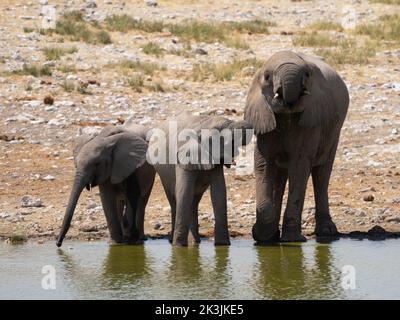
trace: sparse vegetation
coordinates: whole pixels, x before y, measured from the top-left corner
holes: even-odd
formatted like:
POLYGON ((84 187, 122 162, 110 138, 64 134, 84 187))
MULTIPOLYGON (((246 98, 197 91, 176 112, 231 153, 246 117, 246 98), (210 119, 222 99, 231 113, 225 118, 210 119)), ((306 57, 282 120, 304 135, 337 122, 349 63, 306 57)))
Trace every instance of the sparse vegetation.
POLYGON ((165 26, 162 21, 154 21, 138 20, 128 15, 124 14, 122 15, 113 15, 107 18, 105 22, 106 22, 106 26, 108 30, 113 31, 123 32, 127 32, 131 30, 139 30, 150 33, 155 32, 161 32, 165 26))
POLYGON ((166 68, 156 63, 148 62, 143 62, 127 60, 123 60, 118 63, 109 65, 109 66, 114 67, 118 67, 124 69, 128 69, 137 72, 141 72, 147 75, 153 76, 156 71, 162 71, 166 70, 166 68))
POLYGON ((355 41, 343 41, 340 46, 336 48, 326 49, 317 49, 316 54, 321 56, 325 58, 330 65, 337 66, 344 64, 365 64, 370 62, 371 57, 375 56, 376 50, 376 43, 371 42, 367 42, 362 45, 357 45, 355 41))
POLYGON ((158 43, 151 41, 141 47, 142 48, 144 53, 151 55, 160 56, 163 54, 161 46, 158 43))
POLYGON ((126 84, 132 89, 136 92, 140 93, 145 89, 155 92, 165 92, 166 90, 161 80, 152 81, 147 84, 145 83, 145 79, 144 75, 140 73, 136 73, 126 79, 126 84))
POLYGON ((342 32, 344 29, 340 23, 329 21, 318 21, 314 23, 313 23, 309 26, 310 28, 316 30, 320 30, 324 31, 331 30, 335 31, 342 32))
POLYGON ((68 80, 64 80, 62 87, 66 92, 71 92, 75 91, 80 93, 83 94, 91 94, 91 93, 87 88, 87 84, 82 84, 80 83, 76 84, 72 81, 68 80))
POLYGON ((277 25, 276 24, 276 23, 268 21, 257 19, 253 19, 255 20, 237 21, 227 22, 223 23, 226 28, 242 33, 263 34, 267 34, 270 32, 269 31, 268 27, 277 25))
POLYGON ((22 75, 31 75, 35 77, 46 76, 51 76, 52 74, 51 68, 47 65, 40 65, 42 66, 31 64, 24 64, 22 69, 11 72, 11 74, 22 75))
POLYGON ((33 28, 27 27, 23 27, 23 32, 26 33, 31 33, 35 31, 35 29, 33 28))
POLYGON ((162 82, 163 81, 157 81, 153 82, 147 86, 146 86, 150 91, 159 92, 165 92, 166 90, 162 82))
POLYGON ((141 74, 134 74, 134 75, 128 78, 126 82, 134 91, 141 93, 144 85, 144 76, 141 74))
POLYGON ((63 65, 59 67, 58 66, 57 70, 63 72, 63 73, 67 73, 76 72, 77 70, 75 66, 73 65, 63 65))
POLYGON ((225 44, 229 47, 233 48, 246 50, 250 48, 247 42, 242 39, 241 37, 237 36, 235 37, 228 38, 225 40, 225 44))
POLYGON ((70 54, 74 53, 78 51, 77 47, 73 46, 75 47, 66 48, 54 47, 48 47, 43 49, 43 52, 46 58, 46 60, 57 60, 61 58, 61 56, 65 55, 66 54, 70 54))
POLYGON ((112 42, 111 37, 108 32, 104 31, 106 30, 102 30, 95 33, 95 34, 97 42, 101 43, 102 44, 111 44, 112 42))
POLYGON ((372 39, 383 41, 389 41, 393 42, 396 46, 400 45, 400 14, 394 14, 392 15, 384 15, 380 17, 378 22, 374 23, 364 24, 357 26, 356 31, 357 34, 369 36, 372 39))
POLYGON ((221 81, 229 81, 233 79, 241 74, 244 68, 249 67, 253 67, 257 68, 261 66, 262 62, 256 59, 238 60, 236 59, 231 62, 227 63, 217 64, 212 63, 195 65, 192 70, 191 79, 194 81, 202 81, 208 79, 218 82, 221 81))
POLYGON ((66 36, 72 41, 81 41, 93 44, 108 44, 112 42, 110 35, 104 30, 93 30, 98 29, 99 25, 91 24, 84 21, 82 13, 79 11, 72 11, 63 14, 57 21, 55 29, 41 30, 40 31, 41 34, 50 34, 55 33, 62 36, 66 36))
POLYGON ((106 19, 106 25, 108 30, 112 31, 127 32, 131 30, 138 30, 146 32, 160 32, 165 29, 170 31, 172 35, 180 37, 184 41, 189 42, 192 40, 199 42, 203 42, 210 43, 218 41, 232 47, 242 49, 247 49, 248 45, 242 40, 238 40, 239 36, 232 38, 232 33, 259 33, 268 34, 268 27, 275 24, 270 22, 261 20, 256 20, 237 22, 215 22, 187 21, 177 24, 169 23, 165 23, 161 21, 154 21, 138 20, 126 15, 114 15, 106 19))
POLYGON ((22 235, 20 235, 14 234, 16 235, 11 235, 9 239, 9 242, 12 244, 17 244, 27 241, 26 237, 22 235))
POLYGON ((62 85, 63 89, 67 92, 73 92, 75 89, 75 85, 73 81, 65 80, 62 85))
POLYGON ((311 32, 313 33, 306 33, 297 35, 293 37, 293 45, 297 46, 310 47, 331 47, 336 46, 339 44, 339 40, 335 39, 330 35, 326 33, 320 33, 316 31, 311 32))

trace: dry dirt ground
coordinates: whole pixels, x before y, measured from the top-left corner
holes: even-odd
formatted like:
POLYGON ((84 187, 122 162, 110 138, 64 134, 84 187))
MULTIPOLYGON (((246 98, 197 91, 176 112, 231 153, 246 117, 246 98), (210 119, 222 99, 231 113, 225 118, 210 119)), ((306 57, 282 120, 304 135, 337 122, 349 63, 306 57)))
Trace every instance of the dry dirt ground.
MULTIPOLYGON (((56 5, 59 16, 67 10, 85 10, 88 19, 102 21, 110 14, 127 14, 136 18, 178 23, 186 19, 205 21, 237 21, 258 19, 274 22, 267 34, 241 34, 242 39, 248 44, 248 48, 232 48, 218 42, 209 43, 192 41, 190 48, 167 30, 152 33, 135 30, 124 32, 108 31, 112 39, 112 44, 90 44, 57 35, 42 34, 36 30, 41 23, 40 13, 42 6, 38 1, 19 1, 3 0, 0 5, 0 235, 4 239, 16 234, 38 239, 54 239, 58 233, 64 213, 74 173, 72 154, 74 140, 83 129, 88 131, 134 116, 138 123, 154 126, 159 122, 184 110, 196 112, 212 112, 236 119, 242 117, 246 93, 252 78, 252 69, 247 69, 228 80, 216 81, 210 78, 203 81, 194 81, 191 75, 194 65, 212 63, 221 64, 237 59, 257 58, 262 61, 278 50, 289 49, 313 53, 317 48, 294 46, 292 40, 296 34, 308 31, 307 26, 316 21, 341 21, 349 7, 357 14, 357 23, 376 22, 380 15, 400 13, 400 6, 360 1, 230 1, 189 1, 181 0, 159 1, 157 6, 150 6, 143 1, 96 1, 96 7, 87 1, 48 1, 56 5), (159 80, 165 90, 152 90, 145 87, 138 93, 125 81, 131 71, 112 67, 122 60, 156 62, 165 68, 143 78, 146 84, 159 80), (52 72, 52 76, 17 74, 24 64, 48 65, 52 72), (66 54, 54 61, 46 59, 42 50, 47 47, 75 48, 74 52, 66 54), (163 52, 158 56, 145 53, 141 47, 149 41, 157 42, 163 52), (43 99, 50 94, 54 99, 54 105, 44 104, 43 99), (171 54, 173 49, 186 51, 186 55, 171 54), (72 84, 81 90, 68 89, 66 84, 72 84)), ((330 186, 330 208, 339 231, 366 230, 377 224, 390 231, 400 231, 400 48, 381 46, 367 64, 340 64, 338 69, 348 86, 351 97, 349 112, 342 133, 330 186)), ((234 168, 226 170, 230 230, 233 234, 250 237, 251 227, 255 220, 254 174, 238 175, 234 168)), ((68 237, 87 239, 107 238, 108 234, 97 189, 84 191, 79 202, 68 237)), ((147 208, 145 232, 152 235, 166 235, 170 228, 169 207, 158 177, 147 208)), ((310 183, 307 193, 303 215, 304 234, 311 235, 314 227, 314 212, 313 191, 310 183)), ((212 235, 213 217, 208 193, 200 205, 201 232, 212 235)), ((244 162, 251 165, 251 146, 249 156, 244 162)))

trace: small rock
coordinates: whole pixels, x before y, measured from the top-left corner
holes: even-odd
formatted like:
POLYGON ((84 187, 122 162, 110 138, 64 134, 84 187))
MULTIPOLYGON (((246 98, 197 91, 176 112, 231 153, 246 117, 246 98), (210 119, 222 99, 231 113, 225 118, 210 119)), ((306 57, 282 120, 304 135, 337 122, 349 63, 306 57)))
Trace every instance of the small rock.
POLYGON ((50 95, 48 95, 44 97, 44 104, 49 105, 53 105, 54 101, 54 98, 50 95))
POLYGON ((23 196, 21 200, 21 207, 42 207, 44 206, 42 200, 39 198, 35 198, 31 196, 27 195, 25 196, 23 196))
POLYGON ((155 230, 160 230, 162 226, 160 223, 156 223, 156 225, 155 223, 153 227, 154 229, 155 230))
POLYGON ((364 201, 369 202, 375 201, 373 200, 375 199, 374 196, 371 194, 367 194, 369 195, 365 195, 363 198, 364 201))
POLYGON ((80 231, 85 232, 97 232, 98 230, 97 226, 87 225, 83 225, 85 226, 81 226, 79 229, 80 231))
POLYGON ((46 176, 42 178, 42 180, 51 181, 55 180, 55 177, 51 175, 46 175, 46 176))
POLYGON ((159 3, 155 0, 145 0, 146 5, 149 6, 156 7, 158 4, 159 3))
POLYGON ((205 50, 201 48, 196 48, 195 50, 195 54, 204 55, 208 55, 208 52, 205 50))

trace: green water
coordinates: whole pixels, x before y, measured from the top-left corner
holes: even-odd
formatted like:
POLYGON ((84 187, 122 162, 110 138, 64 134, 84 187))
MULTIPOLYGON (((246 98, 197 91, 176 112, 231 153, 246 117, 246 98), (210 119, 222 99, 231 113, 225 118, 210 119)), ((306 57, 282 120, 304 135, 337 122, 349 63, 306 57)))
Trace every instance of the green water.
POLYGON ((280 245, 263 247, 255 246, 251 240, 235 240, 230 247, 214 247, 210 241, 203 241, 199 247, 174 248, 165 240, 148 240, 144 246, 110 246, 104 242, 91 243, 66 241, 61 249, 57 249, 53 241, 41 245, 34 243, 19 245, 0 244, 0 299, 181 299, 383 299, 400 299, 400 240, 389 240, 376 242, 342 239, 330 244, 319 244, 314 241, 310 241, 304 244, 280 245), (54 267, 55 289, 42 289, 42 278, 49 274, 42 274, 42 268, 47 265, 54 267), (355 275, 352 279, 355 289, 344 289, 341 285, 345 275, 342 268, 348 264, 354 267, 355 275))

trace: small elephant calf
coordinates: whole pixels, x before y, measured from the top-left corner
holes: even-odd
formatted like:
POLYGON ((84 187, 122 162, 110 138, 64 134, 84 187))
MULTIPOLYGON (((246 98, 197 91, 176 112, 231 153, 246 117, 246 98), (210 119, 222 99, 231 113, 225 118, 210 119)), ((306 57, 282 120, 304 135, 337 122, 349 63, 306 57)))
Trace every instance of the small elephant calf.
POLYGON ((143 127, 134 125, 130 122, 122 126, 106 126, 97 136, 90 136, 84 135, 80 137, 74 151, 74 157, 76 172, 74 181, 62 226, 56 245, 60 247, 69 228, 80 194, 85 187, 89 190, 95 186, 99 186, 102 205, 106 218, 111 240, 116 243, 133 243, 145 237, 143 228, 145 207, 151 192, 155 176, 155 170, 146 160, 146 154, 148 146, 145 135, 146 131, 143 127))
POLYGON ((197 116, 185 112, 177 117, 166 121, 159 132, 168 136, 164 145, 154 131, 149 148, 149 153, 159 145, 166 146, 167 155, 165 163, 151 161, 159 175, 171 207, 172 224, 171 237, 173 245, 182 246, 188 246, 189 229, 196 243, 200 243, 198 228, 198 205, 205 191, 210 187, 211 198, 215 220, 215 245, 230 245, 227 217, 227 202, 226 189, 223 166, 229 167, 233 156, 238 154, 238 147, 247 144, 251 138, 252 132, 250 125, 244 121, 232 121, 222 117, 205 115, 197 116), (192 138, 183 142, 171 143, 171 131, 176 129, 178 136, 186 130, 188 134, 192 138), (217 152, 216 153, 212 145, 215 140, 217 152), (201 162, 201 156, 209 161, 201 162), (222 131, 229 134, 227 136, 221 135, 222 131), (192 161, 195 157, 198 161, 192 161))

